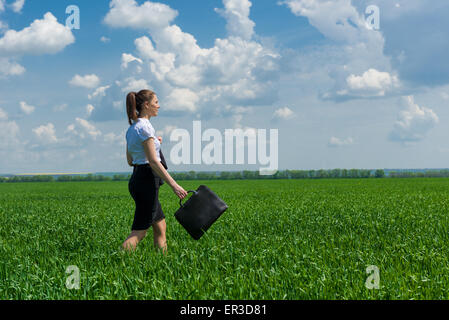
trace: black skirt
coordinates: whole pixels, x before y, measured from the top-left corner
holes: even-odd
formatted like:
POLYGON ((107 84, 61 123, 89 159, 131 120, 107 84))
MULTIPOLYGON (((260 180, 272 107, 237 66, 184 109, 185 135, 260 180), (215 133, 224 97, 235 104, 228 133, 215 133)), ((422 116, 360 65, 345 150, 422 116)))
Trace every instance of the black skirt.
POLYGON ((133 173, 129 181, 128 186, 129 191, 136 204, 133 224, 131 229, 137 231, 146 230, 153 224, 165 218, 161 205, 158 198, 159 188, 161 184, 161 180, 158 176, 154 174, 149 164, 144 165, 138 165, 134 166, 133 173))

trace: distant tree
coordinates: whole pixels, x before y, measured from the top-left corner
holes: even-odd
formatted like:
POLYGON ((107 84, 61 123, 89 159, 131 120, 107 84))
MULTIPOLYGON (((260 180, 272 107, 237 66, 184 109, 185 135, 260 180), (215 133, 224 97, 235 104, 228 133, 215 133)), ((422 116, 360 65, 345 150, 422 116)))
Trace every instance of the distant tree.
POLYGON ((258 175, 259 174, 255 171, 252 171, 244 170, 242 174, 243 179, 256 179, 258 175))
POLYGON ((214 173, 206 172, 198 172, 196 175, 196 179, 203 180, 211 180, 215 178, 215 174, 214 173))
POLYGON ((290 175, 292 179, 307 179, 308 177, 308 171, 300 170, 290 170, 290 175))
POLYGON ((370 170, 363 169, 359 171, 359 176, 362 178, 370 178, 371 176, 371 170, 370 170))
POLYGON ((226 171, 222 171, 220 174, 220 179, 225 180, 227 180, 231 178, 231 172, 226 171))
POLYGON ((315 177, 320 179, 323 178, 327 178, 328 176, 327 172, 323 169, 321 169, 317 171, 315 177))
POLYGON ((375 177, 378 178, 383 178, 385 177, 385 173, 384 170, 380 169, 377 169, 375 172, 375 177))
POLYGON ((351 178, 359 178, 360 176, 360 171, 357 169, 350 169, 349 172, 348 177, 351 178))
POLYGON ((334 178, 340 178, 341 176, 341 169, 334 169, 329 173, 329 177, 334 178))
POLYGON ((236 172, 232 172, 231 175, 231 179, 233 179, 237 180, 242 179, 242 173, 239 171, 234 171, 236 172))

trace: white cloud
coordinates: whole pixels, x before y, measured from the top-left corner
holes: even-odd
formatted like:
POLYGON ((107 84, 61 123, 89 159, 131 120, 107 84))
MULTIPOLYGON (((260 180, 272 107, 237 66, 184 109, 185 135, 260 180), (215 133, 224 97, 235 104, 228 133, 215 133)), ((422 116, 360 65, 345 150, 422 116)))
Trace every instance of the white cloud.
POLYGON ((25 3, 25 0, 17 0, 11 5, 14 12, 19 13, 20 13, 25 3))
POLYGON ((150 39, 144 35, 143 37, 135 39, 135 43, 138 53, 144 60, 150 60, 150 68, 158 80, 162 81, 166 73, 173 69, 174 69, 176 56, 175 54, 170 52, 166 53, 162 53, 155 50, 150 39))
POLYGON ((96 97, 104 97, 106 94, 106 90, 110 88, 110 85, 105 86, 101 87, 100 87, 96 89, 92 95, 89 94, 88 97, 89 101, 90 100, 96 97))
POLYGON ((86 106, 87 117, 89 117, 92 113, 94 109, 95 109, 93 105, 89 104, 86 106))
POLYGON ((75 39, 71 31, 67 26, 58 23, 56 18, 49 12, 47 12, 42 20, 37 19, 29 26, 20 31, 8 30, 0 40, 0 51, 4 55, 14 55, 18 56, 27 54, 31 55, 54 54, 61 51, 67 46, 75 42, 75 39))
POLYGON ((391 64, 391 57, 384 55, 385 40, 381 31, 369 29, 366 24, 365 13, 366 6, 358 12, 356 7, 357 3, 350 0, 287 0, 277 2, 281 5, 287 5, 294 15, 306 17, 311 25, 315 27, 327 40, 320 45, 312 47, 305 51, 299 51, 286 70, 293 68, 301 74, 315 74, 324 76, 321 80, 319 96, 324 99, 331 99, 339 101, 347 99, 379 97, 386 94, 387 90, 370 87, 368 82, 364 81, 368 76, 372 76, 374 72, 370 71, 366 74, 367 70, 376 70, 378 79, 386 73, 390 76, 391 84, 388 88, 391 94, 398 93, 400 87, 393 85, 399 83, 391 64), (348 82, 354 86, 365 84, 364 89, 353 90, 348 86, 348 82), (377 71, 381 69, 384 73, 377 71))
POLYGON ((0 121, 3 121, 8 119, 8 115, 1 107, 0 109, 0 121))
POLYGON ((111 132, 112 133, 105 134, 103 137, 105 143, 110 145, 114 145, 125 146, 126 144, 126 142, 125 133, 116 135, 115 133, 111 132))
POLYGON ((285 120, 293 118, 295 115, 293 111, 289 108, 287 107, 286 107, 275 110, 273 116, 275 118, 283 119, 285 120))
POLYGON ((94 125, 88 122, 87 120, 79 118, 74 119, 76 120, 75 124, 72 124, 68 126, 65 132, 83 140, 85 139, 89 139, 96 140, 97 138, 98 137, 102 135, 101 131, 97 129, 94 125))
POLYGON ((121 91, 127 93, 133 91, 137 92, 143 89, 149 89, 150 87, 146 80, 144 79, 136 79, 132 77, 130 77, 126 79, 125 80, 121 91))
MULTIPOLYGON (((220 111, 227 105, 268 105, 277 99, 275 83, 280 76, 279 63, 280 56, 274 49, 266 47, 257 41, 245 40, 253 33, 252 28, 254 24, 249 19, 250 2, 224 1, 225 7, 222 11, 229 26, 244 25, 248 28, 245 35, 232 33, 227 39, 216 39, 213 48, 201 48, 194 36, 181 30, 178 25, 169 25, 170 19, 166 20, 166 25, 161 24, 157 31, 147 25, 143 27, 136 22, 133 27, 150 30, 151 38, 143 36, 135 40, 136 52, 132 54, 126 53, 122 55, 122 74, 96 107, 93 117, 98 121, 123 117, 123 112, 113 107, 114 102, 125 99, 123 93, 147 88, 153 90, 148 84, 157 89, 157 93, 161 103, 161 110, 194 112, 201 110, 211 115, 220 111), (150 70, 141 74, 142 68, 150 70)), ((135 1, 124 1, 120 11, 137 12, 141 9, 135 1)), ((119 3, 115 1, 111 6, 116 8, 119 3)), ((186 114, 180 112, 173 115, 180 116, 186 114)))
POLYGON ((339 147, 343 146, 352 145, 354 142, 352 137, 349 137, 345 139, 342 139, 332 136, 329 141, 328 144, 329 147, 339 147))
POLYGON ((250 8, 253 4, 247 0, 223 0, 225 8, 223 9, 219 8, 215 8, 215 11, 224 17, 227 21, 226 27, 228 32, 230 36, 235 36, 240 37, 246 40, 250 40, 254 32, 255 23, 249 18, 250 8))
POLYGON ((113 101, 112 104, 113 108, 117 110, 120 110, 121 111, 124 106, 124 102, 120 101, 113 101))
POLYGON ((0 12, 3 12, 5 9, 5 0, 0 0, 0 12))
POLYGON ((404 144, 418 141, 423 139, 426 135, 440 120, 433 110, 425 107, 421 107, 414 102, 414 96, 408 96, 403 99, 407 107, 406 109, 400 112, 398 119, 395 123, 394 127, 389 136, 390 140, 404 143, 404 144))
POLYGON ((50 144, 57 143, 58 141, 57 137, 56 137, 54 125, 51 123, 46 124, 48 125, 43 125, 36 128, 32 130, 40 142, 44 143, 45 144, 50 144))
POLYGON ((94 88, 98 86, 100 82, 100 80, 97 75, 94 74, 82 76, 81 76, 77 74, 70 80, 69 84, 73 86, 85 87, 90 89, 94 88))
POLYGON ((34 106, 28 105, 25 101, 21 101, 20 104, 20 108, 25 114, 29 115, 34 112, 35 108, 34 106))
MULTIPOLYGON (((371 68, 360 76, 357 76, 353 74, 347 77, 346 81, 348 86, 351 91, 349 91, 350 95, 351 94, 366 96, 384 96, 386 91, 399 86, 399 82, 398 77, 387 72, 381 72, 375 69, 371 68)), ((348 92, 343 92, 347 94, 348 92)))
POLYGON ((12 122, 1 122, 0 125, 0 149, 7 149, 14 148, 20 145, 21 143, 20 139, 19 138, 19 134, 20 130, 19 127, 15 121, 10 121, 12 122))
POLYGON ((129 27, 137 29, 156 29, 165 27, 179 15, 177 11, 164 4, 145 1, 140 7, 135 0, 112 0, 110 3, 110 9, 105 18, 104 17, 104 22, 111 27, 129 27))
POLYGON ((103 35, 100 39, 101 42, 106 43, 110 42, 110 38, 104 36, 103 35))
POLYGON ((197 109, 197 103, 199 99, 196 93, 188 89, 184 88, 177 88, 172 91, 168 96, 165 103, 166 107, 165 106, 166 110, 172 111, 191 112, 195 112, 197 109))
POLYGON ((0 78, 8 76, 14 76, 23 74, 26 71, 24 67, 17 63, 6 57, 0 57, 0 78))
POLYGON ((294 15, 303 16, 308 18, 311 25, 317 28, 323 35, 332 40, 350 43, 354 43, 362 41, 370 37, 380 37, 380 33, 367 29, 365 19, 361 14, 357 12, 356 8, 352 5, 351 0, 336 0, 332 1, 326 0, 288 0, 284 1, 278 1, 279 5, 287 5, 294 15))
POLYGON ((127 68, 129 63, 133 61, 137 61, 141 64, 144 62, 141 59, 137 58, 130 54, 123 53, 122 56, 122 63, 121 67, 122 69, 126 69, 127 68))

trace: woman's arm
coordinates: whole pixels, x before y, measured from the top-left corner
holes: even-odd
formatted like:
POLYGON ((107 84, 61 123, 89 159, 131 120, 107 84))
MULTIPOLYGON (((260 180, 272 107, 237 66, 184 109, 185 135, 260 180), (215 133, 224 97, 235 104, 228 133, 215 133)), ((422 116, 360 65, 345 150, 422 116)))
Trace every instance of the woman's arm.
POLYGON ((149 138, 143 142, 144 150, 150 166, 158 176, 164 180, 173 190, 178 197, 182 199, 187 196, 187 192, 180 186, 176 182, 170 175, 157 158, 156 153, 154 142, 154 138, 149 138))
POLYGON ((132 156, 129 154, 128 149, 126 144, 126 151, 127 161, 129 165, 129 166, 133 166, 133 161, 132 156))

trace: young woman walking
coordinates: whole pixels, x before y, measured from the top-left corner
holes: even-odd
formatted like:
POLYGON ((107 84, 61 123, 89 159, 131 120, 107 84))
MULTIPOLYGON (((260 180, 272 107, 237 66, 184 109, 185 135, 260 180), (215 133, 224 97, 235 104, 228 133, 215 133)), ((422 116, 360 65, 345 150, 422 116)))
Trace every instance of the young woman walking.
POLYGON ((156 94, 150 90, 142 90, 137 93, 132 91, 127 95, 126 104, 128 119, 130 126, 126 134, 127 145, 126 150, 128 164, 134 167, 133 172, 128 184, 128 189, 136 204, 134 219, 130 234, 123 244, 123 248, 127 250, 134 250, 139 242, 145 237, 148 229, 153 226, 154 246, 166 252, 167 248, 166 239, 166 226, 165 217, 158 198, 160 183, 160 179, 166 182, 180 199, 184 199, 188 194, 170 175, 162 163, 160 150, 162 138, 155 136, 155 130, 150 122, 150 118, 158 116, 159 104, 156 94))

